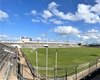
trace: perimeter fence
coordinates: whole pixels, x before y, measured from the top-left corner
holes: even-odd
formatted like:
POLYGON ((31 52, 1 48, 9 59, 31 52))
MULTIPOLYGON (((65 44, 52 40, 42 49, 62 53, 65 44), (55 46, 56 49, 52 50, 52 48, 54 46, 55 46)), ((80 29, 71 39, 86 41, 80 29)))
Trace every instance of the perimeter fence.
POLYGON ((32 66, 32 63, 31 63, 26 55, 25 56, 23 50, 22 53, 24 57, 25 57, 26 61, 28 64, 31 70, 34 75, 34 77, 40 78, 38 79, 41 80, 82 80, 80 79, 87 77, 85 76, 90 75, 95 71, 99 69, 100 69, 100 58, 98 57, 94 60, 91 61, 91 62, 83 64, 70 66, 64 67, 57 67, 59 68, 53 67, 48 67, 48 71, 47 72, 49 73, 46 73, 46 67, 40 67, 39 65, 38 70, 39 71, 37 74, 37 67, 36 66, 32 66), (49 75, 46 75, 47 74, 49 75))

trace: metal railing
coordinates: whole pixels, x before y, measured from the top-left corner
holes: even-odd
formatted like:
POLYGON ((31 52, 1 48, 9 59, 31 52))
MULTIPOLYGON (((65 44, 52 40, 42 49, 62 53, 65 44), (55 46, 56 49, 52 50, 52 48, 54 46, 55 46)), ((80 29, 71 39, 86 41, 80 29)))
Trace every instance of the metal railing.
POLYGON ((21 49, 21 52, 22 54, 25 59, 26 63, 27 63, 30 70, 33 76, 34 77, 39 79, 40 80, 45 80, 44 76, 42 75, 37 74, 37 73, 36 69, 32 66, 32 63, 28 60, 27 55, 26 57, 21 49))
POLYGON ((50 72, 51 71, 53 75, 52 74, 50 78, 49 73, 48 75, 47 79, 50 80, 79 80, 86 77, 86 76, 90 75, 97 70, 100 69, 100 59, 99 58, 94 61, 89 63, 73 66, 72 66, 64 68, 55 68, 51 70, 48 70, 48 72, 50 72))

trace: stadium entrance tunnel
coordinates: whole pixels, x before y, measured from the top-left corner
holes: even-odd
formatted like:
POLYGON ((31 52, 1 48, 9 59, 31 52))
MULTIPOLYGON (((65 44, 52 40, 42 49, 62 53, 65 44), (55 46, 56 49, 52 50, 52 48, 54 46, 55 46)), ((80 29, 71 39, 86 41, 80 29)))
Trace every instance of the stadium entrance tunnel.
POLYGON ((100 80, 100 68, 96 70, 88 75, 81 79, 79 80, 100 80))

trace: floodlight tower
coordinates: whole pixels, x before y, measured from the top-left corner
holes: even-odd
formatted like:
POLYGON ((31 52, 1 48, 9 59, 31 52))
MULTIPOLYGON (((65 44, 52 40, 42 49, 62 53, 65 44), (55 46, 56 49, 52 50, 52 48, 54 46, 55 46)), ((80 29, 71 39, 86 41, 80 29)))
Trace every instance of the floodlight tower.
POLYGON ((45 42, 47 41, 47 33, 44 34, 45 42))
POLYGON ((38 52, 36 48, 36 64, 37 76, 38 78, 38 52))
POLYGON ((67 33, 67 44, 69 42, 69 38, 67 33))
POLYGON ((48 47, 46 47, 46 80, 47 80, 48 72, 48 47))

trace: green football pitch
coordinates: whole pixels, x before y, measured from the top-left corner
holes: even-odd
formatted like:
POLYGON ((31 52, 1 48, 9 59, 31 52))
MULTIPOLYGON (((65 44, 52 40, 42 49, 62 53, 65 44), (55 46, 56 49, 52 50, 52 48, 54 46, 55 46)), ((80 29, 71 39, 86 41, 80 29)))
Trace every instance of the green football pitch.
MULTIPOLYGON (((95 62, 98 57, 99 59, 100 55, 100 48, 93 48, 83 47, 80 47, 76 48, 48 48, 48 67, 55 67, 55 63, 56 51, 57 49, 57 64, 58 68, 66 68, 70 66, 81 65, 79 64, 84 64, 92 62, 95 62)), ((36 67, 36 50, 31 48, 23 48, 22 50, 34 67, 35 65, 36 67)), ((46 65, 46 48, 39 48, 37 49, 38 53, 38 66, 41 67, 45 67, 46 65)), ((39 72, 43 72, 44 75, 46 73, 42 71, 41 71, 39 72)), ((62 73, 61 71, 60 73, 62 73)))

